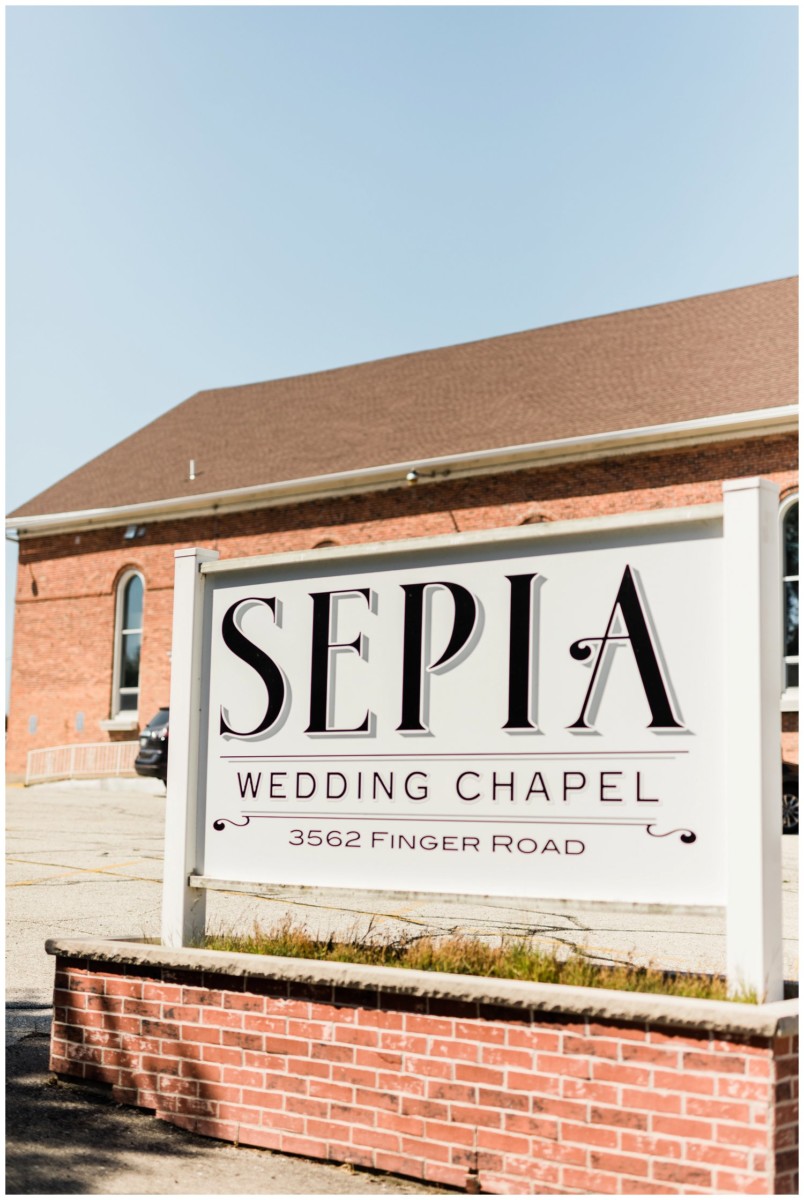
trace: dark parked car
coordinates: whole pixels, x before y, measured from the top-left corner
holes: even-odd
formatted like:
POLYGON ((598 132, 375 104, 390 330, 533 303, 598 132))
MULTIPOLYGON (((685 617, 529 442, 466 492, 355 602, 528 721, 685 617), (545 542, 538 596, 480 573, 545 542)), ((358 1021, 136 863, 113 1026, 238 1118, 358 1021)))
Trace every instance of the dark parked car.
POLYGON ((783 833, 798 834, 798 765, 783 762, 783 792, 782 801, 783 833))
POLYGON ((165 784, 167 777, 168 755, 169 709, 163 706, 147 725, 139 737, 140 750, 135 760, 134 766, 138 775, 158 778, 165 784))

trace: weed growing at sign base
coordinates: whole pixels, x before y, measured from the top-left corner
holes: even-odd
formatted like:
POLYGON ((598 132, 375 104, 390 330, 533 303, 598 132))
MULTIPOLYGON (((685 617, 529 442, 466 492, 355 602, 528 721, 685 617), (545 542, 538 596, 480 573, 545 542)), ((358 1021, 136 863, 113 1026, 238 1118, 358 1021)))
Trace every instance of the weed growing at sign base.
POLYGON ((630 963, 603 965, 590 961, 577 949, 565 957, 533 945, 527 938, 502 937, 497 945, 472 936, 408 936, 391 940, 369 939, 370 929, 363 937, 317 939, 288 917, 267 930, 256 924, 251 936, 219 932, 208 934, 200 945, 204 948, 230 952, 363 964, 586 987, 599 987, 627 991, 756 1003, 754 993, 729 994, 725 978, 701 974, 676 974, 630 963))

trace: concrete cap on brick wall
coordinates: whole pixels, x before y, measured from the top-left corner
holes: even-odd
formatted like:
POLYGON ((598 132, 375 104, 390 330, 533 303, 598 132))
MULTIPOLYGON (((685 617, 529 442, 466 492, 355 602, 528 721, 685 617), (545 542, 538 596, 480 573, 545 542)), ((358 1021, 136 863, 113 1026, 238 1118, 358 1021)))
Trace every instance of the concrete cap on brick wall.
POLYGON ((798 1032, 798 1000, 790 1000, 762 1005, 520 981, 377 966, 224 952, 191 948, 167 949, 157 944, 123 938, 110 940, 54 937, 45 942, 47 954, 96 962, 186 971, 248 979, 269 979, 322 987, 357 989, 371 994, 394 996, 424 997, 470 1004, 502 1006, 535 1013, 570 1014, 587 1018, 664 1025, 745 1036, 776 1037, 798 1032))

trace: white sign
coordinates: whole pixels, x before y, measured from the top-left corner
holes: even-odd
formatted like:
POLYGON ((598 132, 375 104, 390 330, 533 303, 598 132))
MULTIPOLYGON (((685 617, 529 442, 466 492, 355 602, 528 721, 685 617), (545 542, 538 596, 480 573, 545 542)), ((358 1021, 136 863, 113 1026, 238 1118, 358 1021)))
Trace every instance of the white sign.
POLYGON ((229 573, 211 576, 211 637, 207 725, 205 875, 242 880, 505 895, 715 903, 725 900, 723 816, 721 650, 718 622, 721 541, 716 525, 698 527, 696 539, 656 533, 569 541, 534 539, 418 552, 414 549, 364 562, 317 561, 265 568, 251 579, 229 573))
MULTIPOLYGON (((736 599, 724 593, 726 557, 722 506, 708 507, 385 545, 223 562, 193 563, 194 647, 188 651, 201 721, 188 725, 186 776, 175 787, 194 791, 190 870, 207 880, 685 905, 729 903, 727 808, 729 694, 726 609, 736 599)), ((178 774, 176 727, 182 688, 171 695, 171 789, 178 774)), ((178 638, 187 642, 188 614, 179 615, 180 561, 177 573, 178 638)))

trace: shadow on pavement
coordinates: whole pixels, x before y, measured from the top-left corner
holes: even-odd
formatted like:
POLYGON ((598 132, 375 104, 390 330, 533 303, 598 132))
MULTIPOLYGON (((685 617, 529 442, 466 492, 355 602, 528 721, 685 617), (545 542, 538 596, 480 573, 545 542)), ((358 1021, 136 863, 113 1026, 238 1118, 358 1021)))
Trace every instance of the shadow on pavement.
POLYGON ((409 1179, 358 1171, 346 1167, 253 1148, 240 1148, 201 1137, 157 1120, 146 1112, 116 1104, 105 1092, 58 1081, 49 1073, 49 1036, 33 1032, 6 1046, 7 1085, 6 1122, 6 1195, 92 1194, 111 1195, 352 1195, 449 1194, 454 1190, 409 1179))
POLYGON ((176 1131, 138 1112, 113 1104, 106 1097, 60 1083, 48 1072, 49 1040, 46 1035, 34 1033, 6 1047, 7 1082, 6 1087, 6 1194, 61 1194, 104 1193, 103 1175, 119 1167, 121 1155, 169 1153, 174 1159, 180 1155, 192 1156, 194 1148, 204 1140, 188 1134, 176 1138, 176 1131))
POLYGON ((5 1021, 6 1043, 12 1042, 33 1034, 49 1035, 51 1027, 53 1011, 50 1003, 42 1003, 37 1001, 21 1000, 7 1001, 5 1005, 5 1021))

